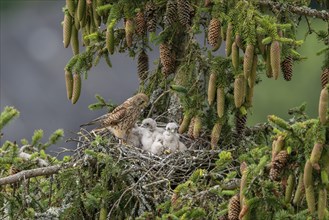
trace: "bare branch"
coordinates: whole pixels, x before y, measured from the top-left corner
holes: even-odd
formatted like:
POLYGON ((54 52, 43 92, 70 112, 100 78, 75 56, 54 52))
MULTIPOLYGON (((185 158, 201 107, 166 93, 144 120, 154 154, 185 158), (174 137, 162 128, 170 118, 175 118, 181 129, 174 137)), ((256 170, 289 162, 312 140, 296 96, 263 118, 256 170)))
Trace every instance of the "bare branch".
POLYGON ((22 171, 10 176, 2 178, 0 178, 0 185, 12 184, 13 183, 18 182, 22 180, 27 179, 34 177, 41 176, 49 175, 58 173, 62 168, 65 168, 73 166, 73 164, 67 164, 63 165, 56 165, 42 168, 38 168, 29 170, 26 170, 22 171))
POLYGON ((328 21, 329 21, 329 13, 324 10, 323 11, 319 11, 315 9, 311 9, 307 7, 302 7, 294 6, 290 4, 285 4, 284 6, 286 7, 282 7, 283 5, 279 2, 274 2, 270 0, 260 0, 259 3, 260 5, 269 6, 276 10, 286 10, 299 15, 303 15, 321 19, 328 21))

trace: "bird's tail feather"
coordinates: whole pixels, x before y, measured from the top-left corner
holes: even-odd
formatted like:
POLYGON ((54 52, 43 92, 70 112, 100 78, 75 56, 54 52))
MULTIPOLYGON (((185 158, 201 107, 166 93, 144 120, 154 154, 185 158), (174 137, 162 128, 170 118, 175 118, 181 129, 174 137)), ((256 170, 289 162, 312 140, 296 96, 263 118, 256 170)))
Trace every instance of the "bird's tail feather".
POLYGON ((83 127, 96 124, 100 121, 98 119, 94 119, 96 120, 93 120, 87 123, 80 125, 80 127, 83 127))
POLYGON ((102 120, 106 118, 106 115, 102 115, 104 116, 101 116, 87 123, 80 125, 80 127, 83 127, 96 124, 100 124, 102 120))

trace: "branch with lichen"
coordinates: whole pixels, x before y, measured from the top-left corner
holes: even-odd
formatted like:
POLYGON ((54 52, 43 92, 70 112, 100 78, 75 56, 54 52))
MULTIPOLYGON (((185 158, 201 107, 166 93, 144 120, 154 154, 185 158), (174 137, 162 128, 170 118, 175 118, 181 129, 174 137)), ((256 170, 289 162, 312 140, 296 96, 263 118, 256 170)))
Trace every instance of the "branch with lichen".
POLYGON ((22 180, 29 179, 34 177, 51 175, 54 174, 58 173, 61 169, 71 167, 74 165, 69 163, 68 164, 60 165, 55 165, 47 167, 42 168, 38 168, 29 170, 25 170, 17 173, 13 175, 8 176, 3 178, 0 178, 0 185, 3 185, 10 184, 18 182, 22 180))
POLYGON ((319 11, 315 9, 311 9, 307 7, 304 6, 304 7, 295 6, 290 4, 283 4, 279 2, 275 2, 268 0, 260 0, 259 3, 260 5, 264 6, 268 6, 275 10, 279 10, 279 11, 283 10, 291 12, 295 14, 308 16, 317 18, 329 21, 329 13, 324 10, 323 11, 319 11))

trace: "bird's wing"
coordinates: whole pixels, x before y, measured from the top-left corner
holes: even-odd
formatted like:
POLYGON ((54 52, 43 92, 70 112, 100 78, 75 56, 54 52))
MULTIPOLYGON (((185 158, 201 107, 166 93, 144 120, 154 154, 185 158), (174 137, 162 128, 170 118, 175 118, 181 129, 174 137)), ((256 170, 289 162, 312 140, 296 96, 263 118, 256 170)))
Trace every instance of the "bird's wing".
POLYGON ((117 106, 119 107, 115 109, 111 112, 105 115, 102 121, 102 126, 105 126, 114 125, 120 122, 125 118, 127 117, 127 109, 123 106, 117 106))
POLYGON ((113 125, 116 124, 123 119, 126 115, 126 108, 122 106, 119 106, 116 108, 111 112, 103 115, 85 124, 80 125, 80 127, 96 124, 101 124, 102 127, 105 127, 109 125, 113 125))

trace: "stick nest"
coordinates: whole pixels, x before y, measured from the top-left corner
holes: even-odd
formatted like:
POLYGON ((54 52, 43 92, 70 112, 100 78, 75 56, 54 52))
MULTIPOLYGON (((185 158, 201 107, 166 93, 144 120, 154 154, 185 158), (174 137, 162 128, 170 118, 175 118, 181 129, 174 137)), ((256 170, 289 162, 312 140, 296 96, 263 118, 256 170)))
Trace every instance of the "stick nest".
POLYGON ((123 205, 127 208, 132 200, 134 205, 131 210, 130 216, 137 216, 146 211, 154 211, 156 206, 163 202, 171 196, 175 187, 189 179, 192 172, 199 168, 209 170, 215 167, 215 163, 221 150, 209 150, 210 145, 207 140, 200 138, 196 140, 192 140, 186 136, 181 136, 181 141, 189 148, 184 152, 176 152, 159 156, 135 147, 116 143, 113 136, 108 132, 98 133, 90 132, 83 129, 78 133, 79 137, 77 140, 78 147, 73 157, 76 162, 80 162, 86 167, 94 166, 98 162, 85 151, 90 150, 97 153, 103 153, 110 156, 113 160, 113 164, 121 164, 122 171, 121 176, 125 176, 126 187, 125 187, 109 209, 108 217, 113 217, 117 209, 123 205))

